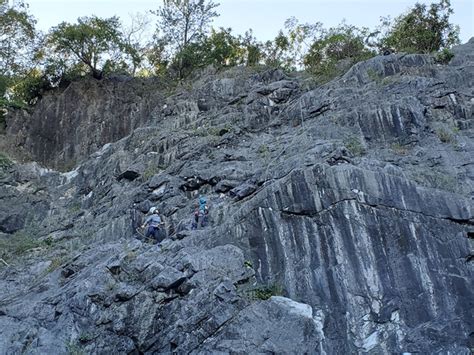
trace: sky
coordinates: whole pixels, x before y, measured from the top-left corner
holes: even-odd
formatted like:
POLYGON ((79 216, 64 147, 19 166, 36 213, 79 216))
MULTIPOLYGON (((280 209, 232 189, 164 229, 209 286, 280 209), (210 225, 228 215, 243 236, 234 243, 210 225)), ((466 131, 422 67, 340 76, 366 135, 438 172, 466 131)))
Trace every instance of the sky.
MULTIPOLYGON (((380 17, 389 15, 394 17, 402 13, 415 4, 416 0, 284 0, 213 0, 221 4, 216 10, 221 14, 213 23, 213 27, 231 27, 234 34, 242 34, 251 27, 255 37, 262 41, 273 39, 284 26, 285 19, 294 16, 301 22, 321 22, 327 27, 337 25, 344 19, 350 24, 360 27, 364 26, 372 29, 379 24, 380 17)), ((161 0, 26 0, 30 7, 30 11, 37 20, 39 29, 45 31, 63 21, 74 23, 78 17, 94 15, 101 17, 119 16, 125 25, 130 21, 130 15, 138 12, 145 13, 160 6, 161 0)), ((451 17, 451 22, 460 26, 460 42, 464 43, 474 36, 474 0, 450 0, 455 13, 451 17)), ((433 1, 419 0, 418 2, 429 4, 433 1)))

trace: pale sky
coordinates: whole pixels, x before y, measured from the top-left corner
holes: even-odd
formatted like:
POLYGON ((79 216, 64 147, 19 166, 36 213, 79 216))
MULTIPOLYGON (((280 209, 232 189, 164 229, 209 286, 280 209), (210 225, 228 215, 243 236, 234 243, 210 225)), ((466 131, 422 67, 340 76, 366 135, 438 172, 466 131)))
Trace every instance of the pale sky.
MULTIPOLYGON (((255 36, 262 41, 274 38, 280 29, 282 29, 287 18, 294 16, 302 22, 321 22, 327 27, 336 25, 344 19, 350 24, 360 27, 364 26, 372 29, 379 24, 379 17, 390 15, 394 17, 400 14, 415 4, 416 0, 288 0, 213 0, 221 4, 216 10, 221 14, 213 23, 213 27, 231 27, 234 34, 243 34, 247 29, 252 28, 255 36)), ((159 8, 161 0, 25 0, 30 6, 30 11, 38 21, 38 26, 41 30, 45 31, 63 21, 74 23, 78 17, 94 15, 101 17, 119 16, 125 24, 129 21, 130 15, 139 12, 144 13, 149 10, 159 8)), ((451 17, 451 22, 459 25, 461 29, 460 36, 463 43, 468 41, 474 34, 474 0, 450 0, 455 13, 451 17)), ((430 4, 433 1, 419 0, 419 2, 430 4)))

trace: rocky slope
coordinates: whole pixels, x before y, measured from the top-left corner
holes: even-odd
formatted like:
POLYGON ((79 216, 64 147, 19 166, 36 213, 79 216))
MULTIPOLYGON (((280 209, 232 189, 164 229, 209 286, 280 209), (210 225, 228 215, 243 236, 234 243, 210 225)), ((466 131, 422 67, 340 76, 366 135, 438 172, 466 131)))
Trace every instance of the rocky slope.
POLYGON ((72 171, 62 173, 33 164, 1 164, 0 244, 0 354, 87 353, 96 354, 189 353, 400 353, 404 352, 469 354, 473 347, 474 129, 474 40, 455 49, 455 58, 447 65, 436 64, 431 56, 402 54, 379 57, 357 64, 340 79, 315 87, 305 79, 276 70, 254 71, 238 68, 221 73, 210 73, 172 92, 162 84, 143 81, 82 82, 46 96, 32 114, 16 113, 8 118, 7 135, 44 165, 63 170, 80 162, 72 171), (161 247, 141 241, 135 231, 148 208, 157 204, 165 218, 168 237, 161 247), (208 197, 211 210, 209 227, 190 231, 193 207, 199 194, 208 197))

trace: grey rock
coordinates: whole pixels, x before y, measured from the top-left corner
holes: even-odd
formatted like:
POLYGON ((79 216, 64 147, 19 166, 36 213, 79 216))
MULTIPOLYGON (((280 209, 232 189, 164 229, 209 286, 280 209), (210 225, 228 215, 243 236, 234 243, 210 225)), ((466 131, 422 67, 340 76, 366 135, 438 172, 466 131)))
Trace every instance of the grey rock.
POLYGON ((280 70, 232 69, 218 72, 209 68, 189 85, 178 86, 171 95, 154 80, 116 78, 99 82, 72 83, 70 87, 48 93, 31 112, 12 112, 7 119, 7 137, 44 165, 70 171, 64 174, 35 165, 14 163, 0 171, 0 244, 0 316, 0 353, 57 354, 76 352, 96 354, 121 353, 416 353, 469 353, 472 343, 472 276, 474 221, 474 154, 473 41, 453 49, 455 56, 448 65, 438 65, 430 55, 390 54, 356 64, 344 75, 316 88, 297 73, 288 76, 280 70), (162 212, 168 236, 160 246, 135 238, 145 214, 153 204, 162 212), (191 231, 194 207, 200 194, 207 197, 210 208, 208 226, 191 231), (139 177, 117 181, 116 177, 129 170, 139 177), (264 301, 256 298, 264 291, 273 295, 264 301))
POLYGON ((250 195, 255 192, 257 188, 254 184, 246 182, 229 191, 230 195, 238 200, 240 200, 250 195))
POLYGON ((168 267, 163 270, 151 281, 151 286, 155 289, 159 289, 166 290, 179 287, 186 279, 186 275, 173 268, 168 267))
POLYGON ((169 182, 170 181, 170 177, 166 175, 162 174, 157 174, 153 176, 148 183, 149 188, 152 189, 156 189, 163 185, 164 184, 169 182))
POLYGON ((141 164, 137 164, 129 167, 118 175, 117 178, 118 181, 125 179, 131 181, 132 181, 139 177, 143 172, 144 168, 141 164))
POLYGON ((290 353, 311 353, 321 349, 321 342, 325 336, 323 332, 325 318, 323 312, 314 312, 311 306, 282 297, 273 297, 266 302, 260 302, 253 304, 239 313, 236 317, 231 320, 230 324, 205 343, 204 349, 208 351, 214 350, 225 352, 240 353, 244 352, 257 353, 265 352, 290 353))
POLYGON ((220 180, 215 187, 215 191, 219 193, 225 193, 234 188, 238 185, 238 182, 229 180, 220 180))

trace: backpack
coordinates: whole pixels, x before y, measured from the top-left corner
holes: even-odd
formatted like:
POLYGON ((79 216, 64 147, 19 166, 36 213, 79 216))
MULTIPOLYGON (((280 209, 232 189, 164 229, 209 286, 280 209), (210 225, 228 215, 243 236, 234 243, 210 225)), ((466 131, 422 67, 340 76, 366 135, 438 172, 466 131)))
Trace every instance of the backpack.
POLYGON ((208 208, 206 199, 204 197, 200 197, 199 200, 199 212, 200 210, 203 214, 206 213, 207 213, 208 208))

